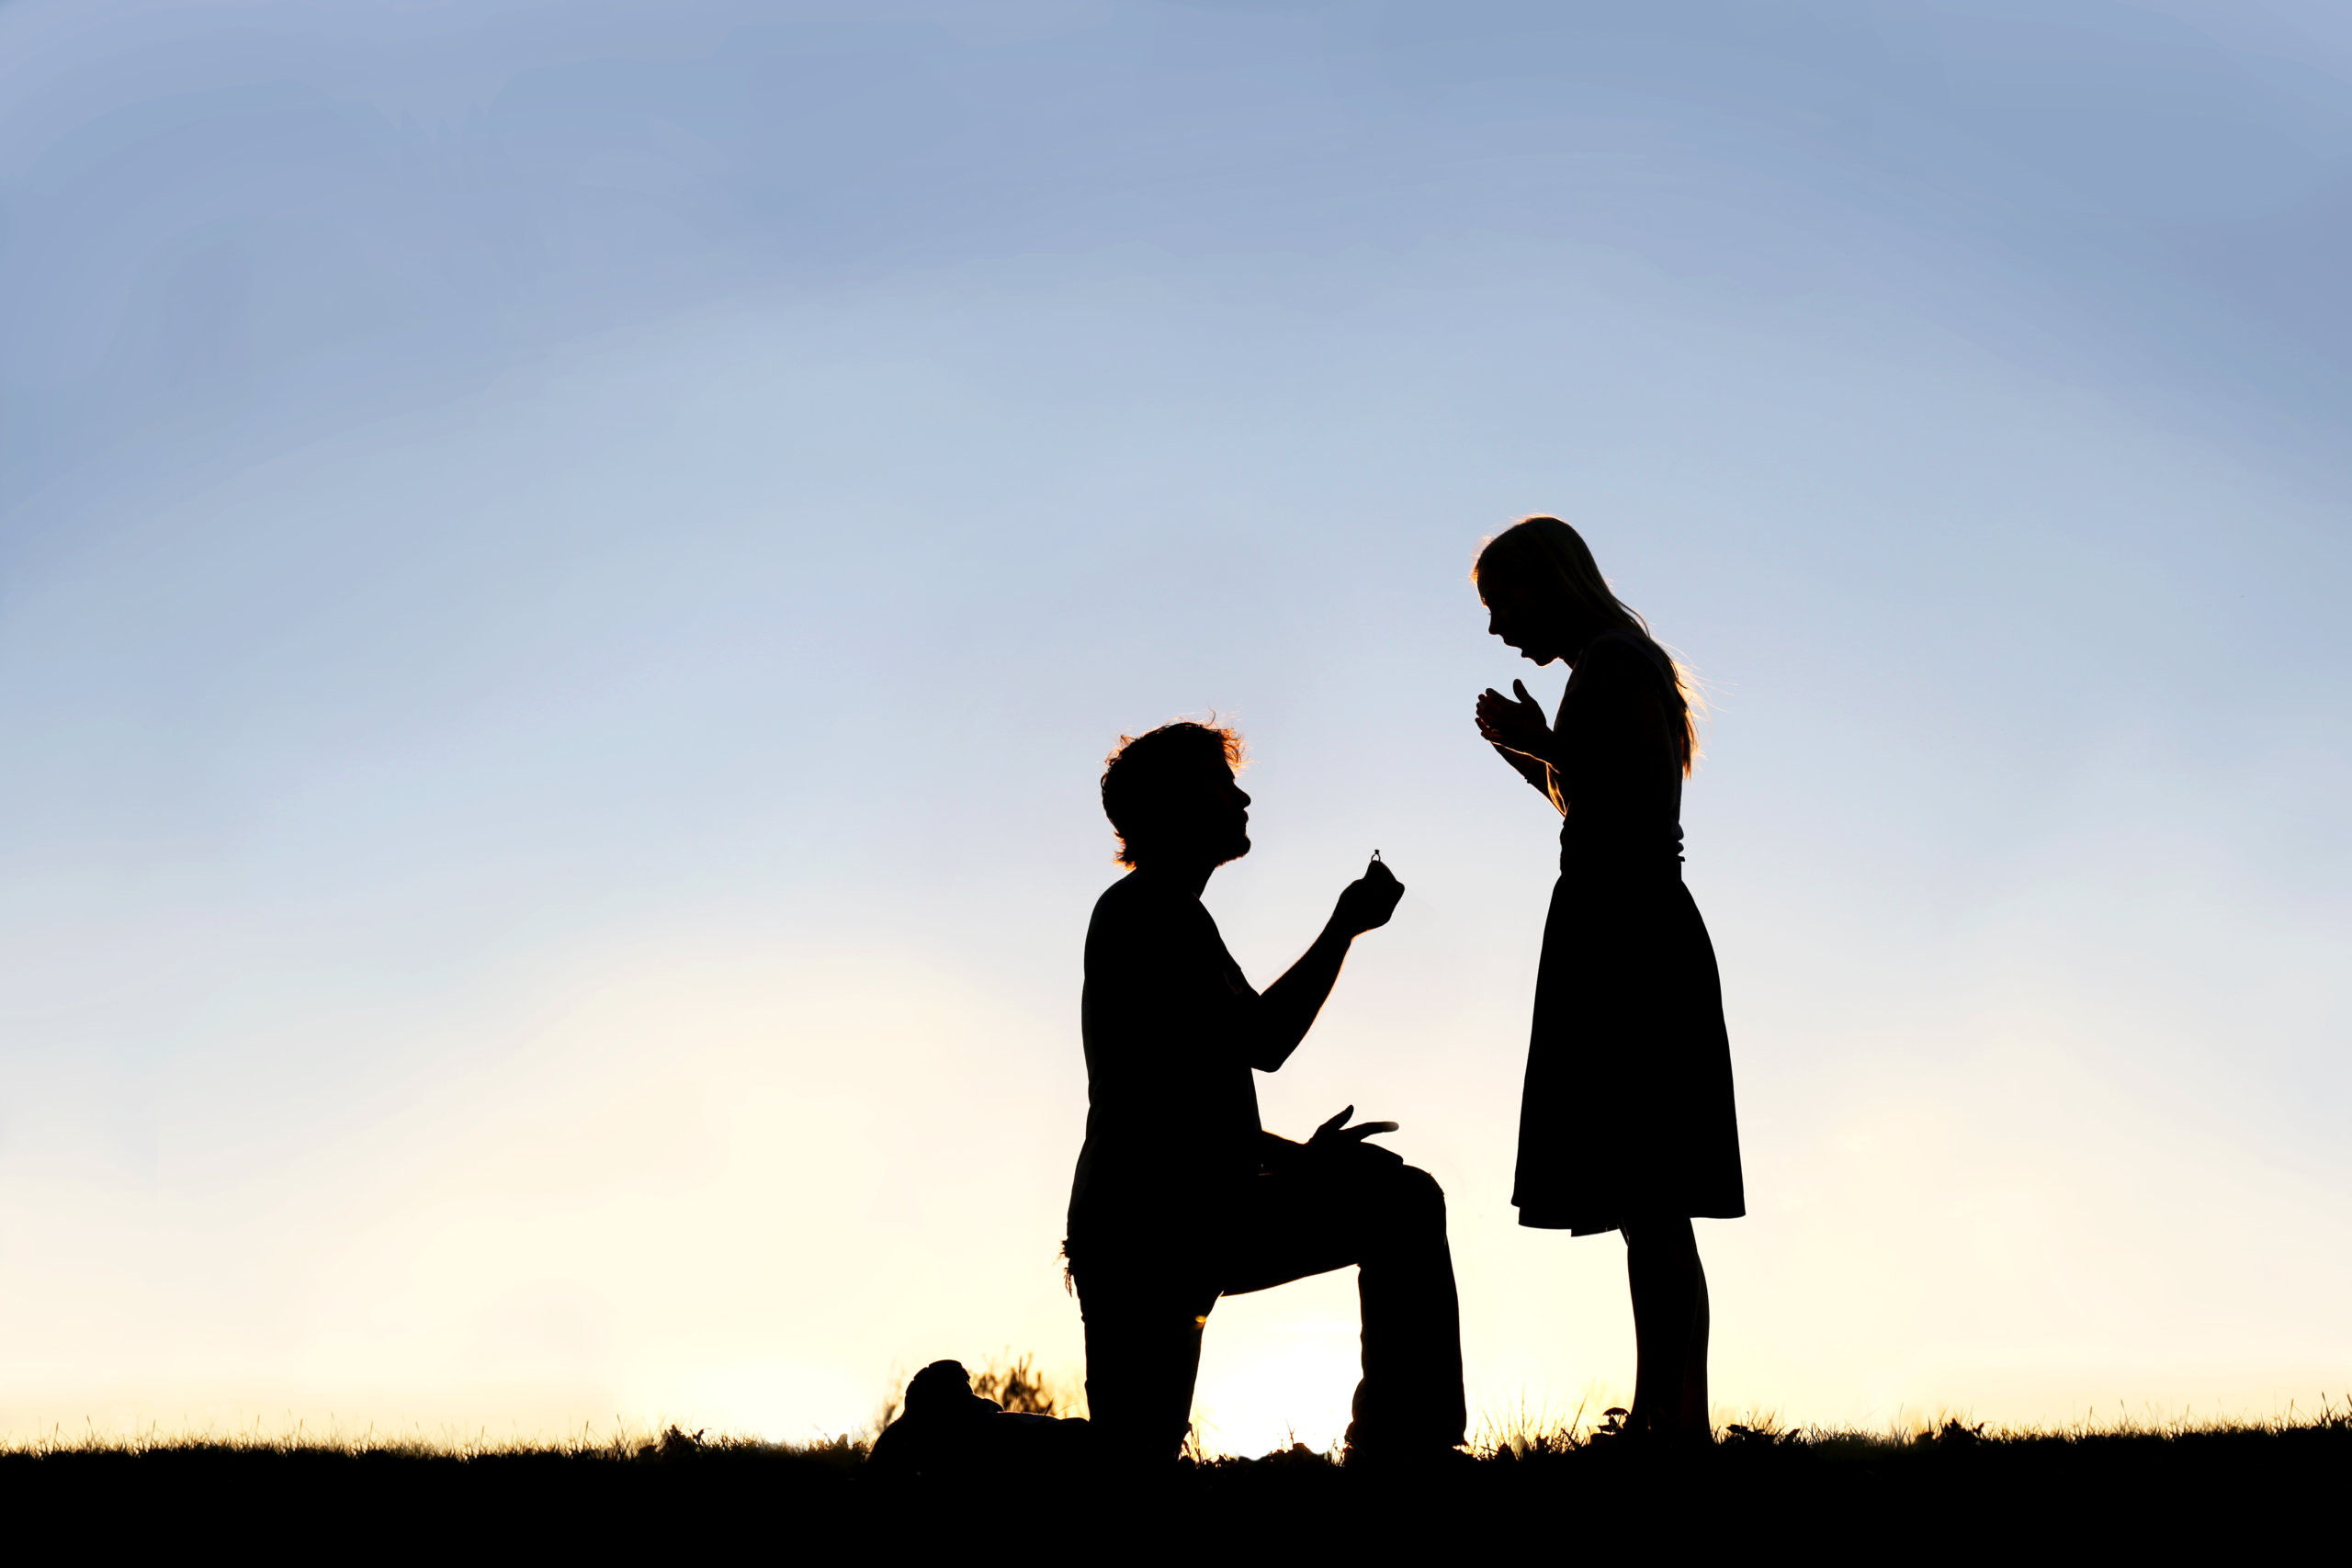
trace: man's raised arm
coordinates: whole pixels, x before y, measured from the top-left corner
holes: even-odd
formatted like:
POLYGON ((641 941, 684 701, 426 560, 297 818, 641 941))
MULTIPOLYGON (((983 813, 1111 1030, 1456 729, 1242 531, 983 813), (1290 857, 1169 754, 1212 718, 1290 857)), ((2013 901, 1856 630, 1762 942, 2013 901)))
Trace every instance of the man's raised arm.
POLYGON ((1324 929, 1305 954, 1261 995, 1256 1011, 1256 1037, 1251 1043, 1250 1066, 1263 1071, 1276 1071, 1303 1040, 1335 984, 1351 942, 1356 936, 1387 923, 1405 888, 1375 855, 1363 876, 1344 887, 1324 929))

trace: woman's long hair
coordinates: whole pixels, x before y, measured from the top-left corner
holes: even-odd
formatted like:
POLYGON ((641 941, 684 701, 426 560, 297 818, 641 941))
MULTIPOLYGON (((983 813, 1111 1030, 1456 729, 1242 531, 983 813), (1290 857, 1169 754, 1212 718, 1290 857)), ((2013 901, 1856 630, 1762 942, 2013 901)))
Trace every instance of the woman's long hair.
POLYGON ((1471 576, 1482 588, 1490 576, 1512 582, 1529 594, 1537 611, 1558 615, 1563 621, 1627 631, 1657 648, 1673 672, 1674 712, 1670 715, 1678 761, 1684 775, 1690 776, 1700 752, 1695 717, 1705 709, 1703 699, 1689 670, 1656 639, 1644 617, 1616 596, 1601 574, 1588 545, 1571 525, 1554 516, 1525 517, 1483 544, 1471 576))

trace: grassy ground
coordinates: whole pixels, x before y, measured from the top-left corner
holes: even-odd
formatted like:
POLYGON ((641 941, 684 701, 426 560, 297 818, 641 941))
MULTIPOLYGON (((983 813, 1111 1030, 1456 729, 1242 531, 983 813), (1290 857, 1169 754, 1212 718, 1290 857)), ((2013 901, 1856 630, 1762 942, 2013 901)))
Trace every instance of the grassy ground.
POLYGON ((1951 1425, 1910 1439, 1821 1431, 1739 1430, 1702 1453, 1652 1453, 1560 1434, 1519 1436, 1452 1470, 1425 1476, 1355 1472, 1307 1450, 1195 1463, 1150 1482, 1116 1484, 1070 1473, 1014 1474, 965 1486, 890 1484, 865 1472, 858 1444, 795 1447, 669 1433, 659 1440, 483 1448, 200 1440, 34 1445, 0 1452, 0 1530, 17 1548, 220 1543, 261 1555, 368 1556, 428 1549, 609 1552, 702 1548, 887 1552, 891 1545, 1133 1556, 1216 1554, 1238 1539, 1390 1559, 1419 1545, 1468 1551, 1551 1542, 1568 1551, 1655 1540, 1732 1551, 1914 1556, 2225 1540, 2231 1551, 2300 1546, 2340 1561, 2352 1480, 2352 1413, 2333 1409, 2318 1416, 2245 1425, 2000 1432, 1951 1425))

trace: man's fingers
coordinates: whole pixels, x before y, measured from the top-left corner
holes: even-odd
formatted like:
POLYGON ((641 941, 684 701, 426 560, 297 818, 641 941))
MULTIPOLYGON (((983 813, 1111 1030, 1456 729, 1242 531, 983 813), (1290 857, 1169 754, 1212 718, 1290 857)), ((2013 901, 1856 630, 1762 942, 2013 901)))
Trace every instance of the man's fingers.
POLYGON ((1344 1136, 1359 1141, 1371 1136, 1397 1131, 1400 1123, 1391 1121, 1383 1121, 1364 1123, 1345 1129, 1344 1136))
POLYGON ((1513 689, 1519 700, 1525 704, 1533 704, 1534 700, 1525 688, 1522 681, 1515 679, 1513 682, 1513 689))

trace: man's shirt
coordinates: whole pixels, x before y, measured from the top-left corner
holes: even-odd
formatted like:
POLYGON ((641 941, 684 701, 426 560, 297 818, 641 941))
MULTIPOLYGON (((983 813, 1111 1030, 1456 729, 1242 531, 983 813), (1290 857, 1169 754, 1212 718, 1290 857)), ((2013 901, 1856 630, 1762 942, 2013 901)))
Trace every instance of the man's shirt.
POLYGON ((1262 1002, 1229 954, 1211 917, 1196 897, 1137 871, 1112 886, 1097 901, 1087 939, 1081 1021, 1091 1097, 1085 1142, 1078 1162, 1068 1220, 1070 1250, 1132 1240, 1170 1242, 1213 1226, 1227 1200, 1257 1173, 1261 1133, 1251 1066, 1279 1065, 1262 1049, 1262 1002))

